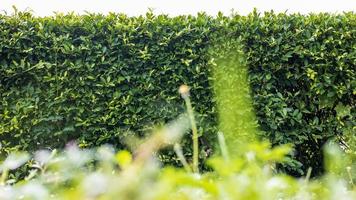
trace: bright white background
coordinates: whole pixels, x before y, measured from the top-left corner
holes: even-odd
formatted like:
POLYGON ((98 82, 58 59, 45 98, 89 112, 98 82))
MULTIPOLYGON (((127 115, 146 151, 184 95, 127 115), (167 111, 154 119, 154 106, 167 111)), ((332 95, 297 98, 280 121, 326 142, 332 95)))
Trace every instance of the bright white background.
POLYGON ((144 14, 149 8, 153 8, 155 14, 165 13, 173 16, 183 14, 195 14, 200 11, 204 11, 211 15, 216 15, 219 10, 228 15, 231 13, 231 9, 238 13, 243 15, 247 14, 255 8, 257 8, 259 12, 268 11, 272 9, 276 12, 299 13, 306 14, 312 12, 323 12, 340 13, 344 11, 356 11, 356 0, 233 0, 148 0, 0 0, 0 11, 4 12, 5 11, 9 14, 13 12, 12 6, 14 5, 21 11, 27 9, 32 10, 35 15, 41 16, 52 15, 55 11, 64 13, 72 11, 79 13, 83 13, 86 11, 99 13, 118 12, 122 12, 131 16, 136 15, 144 14))

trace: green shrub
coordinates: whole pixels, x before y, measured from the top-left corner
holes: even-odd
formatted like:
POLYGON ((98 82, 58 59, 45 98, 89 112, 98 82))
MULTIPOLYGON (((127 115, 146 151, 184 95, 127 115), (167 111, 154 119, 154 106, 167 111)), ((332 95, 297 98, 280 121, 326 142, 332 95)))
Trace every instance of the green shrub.
MULTIPOLYGON (((33 151, 39 148, 50 148, 63 147, 68 141, 77 140, 81 147, 92 147, 107 143, 121 149, 127 147, 124 138, 131 136, 144 136, 154 124, 162 124, 175 118, 182 112, 184 107, 176 93, 176 86, 184 83, 190 85, 193 91, 192 100, 200 127, 198 131, 202 136, 199 141, 202 146, 201 159, 210 154, 217 130, 217 114, 210 84, 209 49, 216 40, 227 38, 240 38, 244 46, 253 96, 253 102, 260 127, 274 145, 288 143, 294 144, 297 150, 293 158, 293 164, 284 167, 290 174, 299 175, 311 166, 315 174, 322 172, 322 147, 327 140, 348 131, 355 131, 355 74, 356 56, 355 52, 356 16, 353 12, 336 15, 327 14, 293 15, 266 13, 262 16, 256 12, 246 16, 225 17, 220 15, 215 18, 206 15, 170 17, 163 15, 156 16, 151 13, 138 17, 128 17, 122 14, 110 14, 106 16, 94 14, 78 16, 71 14, 40 18, 21 12, 11 16, 0 15, 0 138, 3 152, 19 149, 33 151)), ((178 164, 177 159, 167 150, 159 157, 164 163, 178 164)), ((192 154, 191 140, 183 139, 182 144, 188 157, 192 154)))
POLYGON ((305 178, 297 179, 284 174, 276 173, 275 164, 287 162, 286 155, 292 148, 287 145, 279 146, 272 148, 268 142, 258 142, 258 128, 252 104, 246 64, 243 58, 243 52, 236 40, 228 40, 214 46, 212 57, 212 85, 214 89, 214 98, 217 102, 219 126, 218 138, 217 153, 212 157, 208 159, 207 164, 212 168, 207 172, 199 173, 198 167, 198 158, 199 148, 197 142, 199 138, 193 109, 190 99, 190 91, 188 85, 183 85, 178 89, 186 105, 186 113, 167 125, 158 129, 149 137, 138 145, 133 151, 133 155, 124 150, 117 152, 110 146, 103 146, 92 149, 80 149, 74 144, 70 144, 62 152, 43 150, 37 151, 27 166, 32 170, 26 171, 26 178, 17 178, 10 172, 30 159, 28 153, 12 152, 0 165, 0 198, 5 199, 127 199, 131 200, 150 199, 192 199, 196 200, 221 199, 249 199, 253 200, 264 199, 332 199, 336 198, 347 199, 354 199, 356 195, 356 188, 354 184, 356 164, 352 156, 341 151, 340 146, 330 143, 325 147, 327 172, 322 179, 310 180, 310 170, 305 178), (185 169, 166 166, 161 168, 154 156, 159 149, 173 144, 177 155, 185 169), (188 163, 180 144, 180 139, 190 129, 192 130, 193 152, 192 161, 188 163))

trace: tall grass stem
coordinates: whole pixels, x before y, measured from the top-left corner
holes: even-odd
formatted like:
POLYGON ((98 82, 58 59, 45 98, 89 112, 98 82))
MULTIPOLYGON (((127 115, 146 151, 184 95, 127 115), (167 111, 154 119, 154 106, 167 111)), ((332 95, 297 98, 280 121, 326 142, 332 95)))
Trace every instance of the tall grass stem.
POLYGON ((178 157, 184 168, 187 172, 191 172, 192 171, 191 168, 185 158, 183 154, 182 148, 181 145, 180 146, 177 142, 174 146, 174 150, 178 157))
POLYGON ((198 169, 199 163, 199 154, 198 137, 198 132, 193 109, 189 96, 190 96, 189 90, 190 90, 188 86, 186 85, 181 85, 179 89, 179 93, 180 93, 182 97, 185 101, 187 111, 190 121, 192 130, 193 150, 193 172, 195 173, 199 173, 199 167, 198 169))
POLYGON ((225 140, 225 138, 222 132, 218 132, 218 134, 217 132, 219 145, 221 152, 222 156, 226 162, 227 160, 228 162, 229 158, 227 146, 225 140))

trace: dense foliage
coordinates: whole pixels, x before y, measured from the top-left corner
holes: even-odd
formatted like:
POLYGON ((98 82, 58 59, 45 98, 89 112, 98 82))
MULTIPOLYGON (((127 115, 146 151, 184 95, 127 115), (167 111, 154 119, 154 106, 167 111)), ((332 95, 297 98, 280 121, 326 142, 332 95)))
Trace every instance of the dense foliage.
MULTIPOLYGON (((106 143, 110 143, 121 149, 133 141, 123 140, 129 136, 142 136, 149 131, 154 124, 162 124, 175 118, 182 112, 184 107, 176 92, 176 86, 185 83, 192 87, 192 99, 199 125, 200 143, 204 147, 199 157, 204 158, 210 154, 217 131, 217 114, 210 84, 210 61, 209 50, 214 42, 223 38, 239 38, 244 46, 253 96, 253 102, 260 127, 273 144, 291 143, 296 145, 295 161, 285 169, 298 176, 312 166, 312 173, 321 173, 323 160, 321 148, 328 139, 336 136, 341 138, 345 134, 353 135, 355 123, 356 14, 346 13, 340 15, 320 14, 307 16, 266 13, 262 16, 255 12, 247 16, 224 17, 220 15, 215 18, 206 15, 170 17, 163 15, 156 16, 151 13, 138 17, 128 17, 122 14, 110 14, 106 16, 93 14, 78 16, 74 14, 40 18, 34 17, 29 13, 18 13, 12 16, 0 15, 0 137, 3 153, 18 149, 33 151, 42 148, 63 147, 68 141, 77 140, 80 147, 93 147, 106 143)), ((159 157, 163 162, 178 163, 171 151, 166 151, 159 157)), ((191 140, 183 139, 182 144, 188 157, 192 154, 191 140)))
POLYGON ((209 158, 207 164, 212 168, 207 172, 199 173, 197 155, 199 148, 196 144, 198 138, 196 121, 190 99, 191 94, 188 86, 182 85, 178 90, 186 104, 187 112, 165 126, 158 129, 149 137, 140 143, 134 150, 134 155, 124 150, 117 152, 110 146, 103 146, 91 149, 80 149, 75 143, 69 144, 62 152, 45 150, 37 151, 32 157, 28 153, 12 152, 0 165, 0 198, 5 200, 18 199, 31 199, 35 200, 50 199, 98 199, 149 200, 180 199, 185 200, 234 199, 267 200, 271 199, 296 200, 317 200, 322 199, 329 200, 340 199, 347 200, 356 198, 356 188, 354 184, 356 164, 356 151, 352 151, 345 154, 338 145, 331 143, 325 146, 327 172, 322 178, 310 180, 310 169, 303 179, 296 179, 284 174, 276 173, 276 164, 286 162, 286 155, 291 149, 290 145, 278 146, 272 148, 268 142, 259 142, 258 137, 258 129, 254 115, 247 77, 247 68, 243 61, 241 48, 228 48, 236 42, 214 46, 222 48, 214 57, 213 84, 219 115, 219 130, 224 132, 217 133, 218 139, 218 148, 214 156, 209 158), (174 143, 174 149, 184 168, 175 168, 169 165, 162 168, 154 156, 158 150, 174 143), (190 129, 194 132, 192 136, 193 146, 193 161, 189 162, 180 144, 182 136, 190 129), (25 178, 19 179, 10 172, 27 162, 28 170, 25 178), (229 73, 225 71, 227 67, 231 70, 237 73, 229 73), (239 87, 234 87, 237 81, 241 83, 239 87))

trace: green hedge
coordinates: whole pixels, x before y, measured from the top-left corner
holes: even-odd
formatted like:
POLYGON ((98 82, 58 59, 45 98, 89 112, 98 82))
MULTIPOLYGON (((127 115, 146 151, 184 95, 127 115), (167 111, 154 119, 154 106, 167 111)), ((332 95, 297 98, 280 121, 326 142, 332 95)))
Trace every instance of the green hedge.
MULTIPOLYGON (((184 105, 177 92, 177 87, 183 83, 192 86, 192 101, 198 116, 199 131, 202 135, 200 142, 204 147, 201 154, 202 158, 209 154, 216 132, 216 113, 210 85, 208 49, 214 41, 224 38, 240 38, 245 48, 255 109, 261 128, 273 144, 292 143, 297 146, 293 164, 284 168, 290 173, 298 176, 310 166, 315 174, 322 172, 322 159, 321 148, 328 139, 335 136, 341 137, 343 133, 355 131, 355 117, 356 13, 345 13, 340 15, 318 14, 305 16, 297 14, 293 15, 266 13, 262 17, 256 11, 247 16, 237 16, 225 17, 221 15, 214 18, 206 15, 170 17, 163 15, 156 16, 151 13, 138 17, 130 17, 120 14, 110 14, 106 16, 95 14, 77 16, 73 14, 42 18, 34 17, 29 13, 20 13, 10 16, 0 15, 0 138, 3 152, 17 149, 34 150, 40 148, 63 147, 68 141, 76 140, 83 148, 109 143, 123 149, 127 136, 144 136, 155 124, 162 124, 175 118, 184 111, 184 105)), ((174 156, 168 151, 161 155, 163 162, 176 163, 174 156)), ((183 144, 190 155, 190 140, 186 139, 183 144)))

